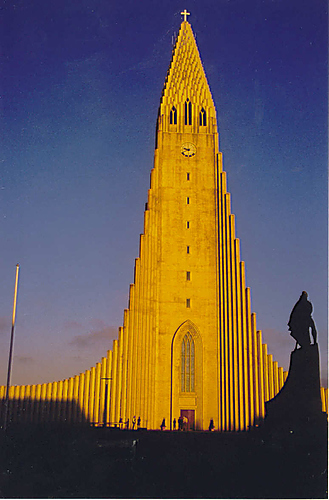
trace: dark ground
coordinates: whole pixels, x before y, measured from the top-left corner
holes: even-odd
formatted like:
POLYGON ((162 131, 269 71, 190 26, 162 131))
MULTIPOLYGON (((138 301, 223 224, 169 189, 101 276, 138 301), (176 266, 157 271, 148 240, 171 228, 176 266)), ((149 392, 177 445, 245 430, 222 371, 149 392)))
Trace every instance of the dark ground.
POLYGON ((299 498, 327 498, 327 444, 326 425, 307 433, 271 430, 260 428, 244 433, 133 431, 122 431, 110 429, 49 425, 9 427, 6 436, 0 428, 0 498, 299 498))

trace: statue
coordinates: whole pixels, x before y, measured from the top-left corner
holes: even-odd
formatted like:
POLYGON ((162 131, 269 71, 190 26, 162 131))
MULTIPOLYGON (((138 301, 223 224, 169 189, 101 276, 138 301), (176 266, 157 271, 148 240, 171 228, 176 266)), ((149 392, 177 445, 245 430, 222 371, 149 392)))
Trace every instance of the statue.
POLYGON ((288 326, 291 333, 290 334, 296 341, 295 350, 297 350, 298 343, 302 348, 306 348, 311 345, 310 338, 309 329, 311 328, 312 335, 314 344, 318 343, 317 342, 317 333, 313 319, 311 316, 313 308, 311 303, 307 299, 308 295, 307 292, 303 291, 299 299, 293 308, 289 319, 288 326))
POLYGON ((310 432, 310 427, 319 425, 327 419, 322 412, 322 407, 320 389, 320 379, 319 354, 315 324, 312 317, 312 304, 307 300, 308 294, 304 290, 293 308, 288 323, 290 334, 296 341, 296 345, 290 356, 290 363, 288 376, 284 385, 277 395, 265 403, 267 425, 280 429, 286 428, 298 432, 304 429, 306 433, 310 432), (313 339, 313 344, 311 344, 310 329, 313 339))

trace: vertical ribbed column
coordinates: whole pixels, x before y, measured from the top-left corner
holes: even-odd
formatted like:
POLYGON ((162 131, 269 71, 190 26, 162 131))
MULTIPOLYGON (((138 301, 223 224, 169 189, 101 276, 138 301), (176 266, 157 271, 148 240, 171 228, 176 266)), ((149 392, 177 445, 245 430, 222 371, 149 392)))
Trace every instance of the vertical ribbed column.
MULTIPOLYGON (((24 409, 25 413, 24 420, 25 422, 30 423, 31 421, 31 386, 29 385, 27 385, 25 390, 24 403, 24 409)), ((0 398, 1 400, 1 396, 0 398)), ((0 417, 1 419, 1 415, 0 417)))
POLYGON ((84 393, 83 407, 82 412, 83 410, 83 417, 85 421, 90 422, 90 414, 89 410, 90 398, 90 381, 91 371, 90 369, 85 371, 84 393))
POLYGON ((36 385, 32 385, 31 392, 31 420, 33 423, 37 423, 38 421, 38 414, 39 406, 38 397, 40 397, 40 393, 38 396, 38 386, 36 385))
POLYGON ((322 407, 322 411, 327 413, 328 415, 328 388, 322 388, 321 386, 321 397, 322 407))
POLYGON ((324 391, 324 395, 326 403, 326 411, 328 414, 328 389, 327 387, 324 391))
POLYGON ((258 373, 259 395, 259 418, 264 420, 265 414, 265 402, 264 395, 265 397, 264 390, 264 371, 263 362, 262 339, 262 332, 257 330, 257 347, 258 369, 258 373))
POLYGON ((262 348, 263 363, 264 379, 264 396, 265 402, 269 400, 269 377, 268 366, 268 362, 267 345, 263 343, 262 348))
POLYGON ((56 415, 56 421, 58 422, 62 421, 62 417, 61 412, 62 414, 63 396, 63 386, 64 382, 63 381, 59 381, 58 383, 57 390, 57 396, 56 415))
POLYGON ((112 377, 112 351, 108 349, 107 354, 107 362, 106 379, 107 377, 106 384, 106 398, 105 396, 106 404, 106 426, 110 425, 110 410, 112 403, 110 399, 111 395, 110 390, 112 384, 112 380, 110 380, 112 377))
POLYGON ((4 417, 4 409, 5 391, 5 386, 0 386, 0 419, 1 425, 2 425, 4 417))
POLYGON ((231 262, 232 260, 230 239, 231 241, 230 228, 230 194, 226 193, 224 197, 225 199, 225 218, 226 234, 225 245, 227 265, 226 267, 227 279, 227 289, 226 293, 227 299, 226 303, 227 311, 227 329, 226 336, 228 353, 227 354, 227 374, 228 376, 226 384, 228 391, 228 409, 227 407, 228 421, 227 430, 234 430, 234 377, 233 354, 233 342, 232 319, 232 275, 231 270, 232 266, 231 262))
POLYGON ((17 422, 17 416, 19 404, 19 386, 14 386, 14 391, 12 399, 12 422, 17 422))
POLYGON ((279 390, 281 390, 284 384, 284 377, 283 368, 281 367, 279 367, 279 390))
POLYGON ((25 390, 26 386, 19 386, 19 397, 18 412, 18 416, 17 421, 22 422, 24 421, 24 413, 25 407, 24 409, 25 395, 25 390))
POLYGON ((4 409, 5 395, 6 387, 4 386, 0 386, 0 421, 1 425, 3 424, 4 416, 4 409))
POLYGON ((274 383, 273 364, 273 357, 272 355, 268 355, 268 365, 269 383, 269 396, 271 400, 274 396, 275 395, 274 390, 274 383))
POLYGON ((47 392, 47 384, 45 383, 41 385, 40 403, 40 407, 39 418, 42 423, 46 420, 44 418, 45 416, 45 411, 47 392))
POLYGON ((94 425, 94 409, 95 389, 96 370, 95 366, 90 369, 90 382, 89 403, 89 415, 90 423, 94 425))
POLYGON ((122 380, 122 369, 123 365, 122 361, 123 355, 123 328, 120 326, 119 331, 118 351, 117 358, 116 381, 116 392, 115 415, 115 422, 118 423, 121 415, 121 402, 122 380))
POLYGON ((278 367, 278 363, 276 360, 273 364, 273 369, 274 387, 274 394, 276 395, 279 391, 280 390, 279 383, 279 376, 278 367))
POLYGON ((217 208, 216 217, 218 244, 218 257, 216 273, 218 281, 217 285, 218 293, 218 315, 217 348, 217 357, 218 355, 217 366, 218 392, 218 431, 224 431, 223 412, 224 390, 224 383, 222 371, 223 343, 223 334, 224 336, 223 328, 224 316, 222 304, 223 292, 223 278, 222 274, 223 264, 223 246, 222 223, 222 184, 221 180, 222 164, 222 156, 218 153, 217 158, 216 180, 217 182, 217 208))
POLYGON ((100 413, 99 418, 100 424, 101 422, 104 427, 106 424, 106 412, 105 401, 106 387, 108 382, 106 379, 107 359, 106 357, 102 357, 101 366, 101 370, 100 391, 100 413))
POLYGON ((238 405, 239 409, 239 424, 238 429, 243 431, 245 427, 244 408, 244 377, 243 354, 243 336, 242 327, 243 329, 241 318, 242 313, 241 292, 240 260, 240 250, 239 239, 235 239, 235 261, 236 283, 236 295, 237 299, 236 301, 237 307, 236 311, 237 323, 237 338, 238 360, 238 370, 237 374, 238 380, 238 389, 239 401, 238 405))
POLYGON ((145 280, 146 276, 145 261, 145 251, 144 247, 145 243, 145 238, 144 234, 140 234, 140 252, 138 271, 138 276, 137 274, 139 292, 138 297, 138 314, 137 321, 138 343, 138 364, 136 382, 136 396, 137 398, 135 411, 138 417, 142 412, 142 394, 144 389, 143 385, 143 381, 145 369, 145 361, 144 357, 145 353, 145 327, 144 322, 145 300, 145 280))
POLYGON ((139 386, 141 365, 140 352, 140 335, 141 333, 139 329, 140 311, 141 287, 140 273, 140 269, 141 263, 140 258, 135 260, 135 276, 134 280, 135 286, 135 291, 136 297, 134 303, 134 316, 133 329, 134 333, 133 356, 134 361, 132 367, 132 414, 135 415, 137 410, 137 406, 139 401, 139 386))
POLYGON ((99 361, 96 365, 95 386, 94 407, 94 415, 93 422, 94 420, 94 425, 98 425, 99 421, 99 413, 100 393, 100 388, 101 368, 101 364, 99 361))
MULTIPOLYGON (((135 333, 133 328, 135 312, 135 287, 132 283, 130 286, 129 303, 129 320, 128 325, 129 329, 128 334, 129 339, 128 352, 128 360, 127 383, 127 418, 131 419, 132 413, 132 389, 133 373, 134 355, 135 333)), ((112 395, 111 397, 111 403, 112 401, 112 395)), ((113 373, 113 367, 112 370, 113 373)))
POLYGON ((10 386, 9 388, 9 392, 8 411, 8 422, 13 422, 14 420, 15 404, 14 406, 15 390, 15 386, 10 386))
POLYGON ((147 392, 146 381, 148 366, 147 362, 148 356, 148 342, 147 344, 148 336, 149 318, 150 312, 148 308, 149 273, 148 250, 148 219, 149 215, 147 209, 144 213, 144 233, 143 238, 141 241, 141 254, 142 272, 141 277, 143 293, 143 301, 141 313, 141 320, 140 324, 141 330, 141 368, 140 403, 140 409, 138 414, 145 422, 147 403, 146 399, 147 397, 147 392))
POLYGON ((123 333, 123 337, 122 372, 122 382, 121 401, 120 406, 121 404, 121 417, 123 421, 126 421, 127 415, 127 393, 128 371, 128 358, 129 340, 130 342, 129 333, 129 313, 127 309, 124 310, 123 333))
POLYGON ((56 416, 57 400, 57 394, 58 384, 57 382, 53 382, 52 385, 51 396, 50 415, 50 421, 53 422, 56 420, 56 416))
POLYGON ((49 422, 50 416, 51 405, 52 397, 52 383, 48 383, 46 389, 46 396, 45 401, 44 412, 43 421, 45 422, 49 422))
POLYGON ((111 402, 110 413, 110 424, 112 425, 116 423, 117 423, 115 419, 116 411, 116 395, 117 383, 116 385, 117 369, 118 347, 118 341, 114 339, 113 344, 113 348, 112 371, 111 391, 110 398, 111 402))
POLYGON ((226 207, 227 205, 225 196, 226 192, 226 173, 222 172, 221 176, 222 194, 222 211, 221 215, 222 221, 222 265, 221 274, 223 278, 223 292, 222 301, 223 313, 222 336, 223 343, 222 344, 222 354, 221 358, 222 372, 222 394, 223 398, 222 405, 222 414, 223 430, 229 430, 229 338, 228 323, 227 294, 228 284, 226 268, 227 270, 227 251, 226 253, 227 243, 226 207))
MULTIPOLYGON (((146 272, 145 295, 145 311, 144 315, 145 319, 145 369, 143 385, 144 397, 142 420, 141 425, 143 427, 147 427, 149 421, 150 405, 150 387, 149 383, 151 371, 152 355, 150 348, 151 340, 151 335, 152 321, 154 316, 153 305, 151 301, 152 277, 152 258, 151 249, 152 243, 150 219, 151 218, 149 206, 149 200, 148 202, 148 209, 145 213, 145 218, 144 222, 145 228, 145 262, 146 272)), ((149 191, 148 200, 150 199, 150 189, 149 191)))
POLYGON ((253 360, 252 365, 252 370, 254 394, 254 409, 255 421, 258 422, 259 420, 259 375, 258 358, 257 339, 257 335, 256 314, 252 312, 251 319, 251 324, 252 346, 252 356, 253 360))
POLYGON ((248 370, 249 392, 249 401, 248 405, 249 413, 249 425, 254 425, 255 412, 254 405, 254 383, 253 360, 253 339, 252 335, 251 314, 251 309, 250 288, 246 288, 246 315, 247 337, 248 363, 248 370))
POLYGON ((74 400, 73 402, 74 384, 74 377, 70 377, 68 380, 68 389, 67 408, 67 421, 68 423, 72 423, 73 408, 74 400))
POLYGON ((238 352, 238 343, 237 320, 237 309, 236 286, 236 268, 235 247, 234 243, 235 237, 235 222, 234 215, 229 215, 230 233, 230 242, 231 264, 230 275, 231 273, 231 293, 232 315, 231 319, 232 327, 232 366, 231 371, 233 375, 233 405, 234 409, 233 420, 233 430, 239 430, 239 385, 238 352))
POLYGON ((153 183, 153 187, 154 199, 151 206, 153 215, 152 232, 152 282, 153 284, 151 292, 151 301, 153 310, 151 332, 150 352, 152 357, 152 364, 151 362, 152 371, 150 379, 150 389, 151 400, 150 405, 148 427, 151 428, 155 428, 156 399, 156 395, 155 391, 156 387, 156 364, 158 344, 157 343, 157 337, 159 330, 159 300, 158 302, 159 292, 158 287, 154 285, 159 282, 159 271, 157 258, 161 229, 161 217, 159 207, 158 191, 159 185, 159 153, 156 149, 154 159, 154 168, 151 177, 151 188, 153 183))
POLYGON ((68 411, 68 379, 65 379, 63 382, 62 402, 61 409, 61 421, 66 423, 68 411))
POLYGON ((245 278, 245 263, 241 260, 240 267, 240 279, 241 301, 241 324, 242 328, 243 362, 243 382, 244 404, 243 403, 244 421, 245 421, 244 428, 246 431, 250 425, 249 398, 249 369, 248 346, 248 339, 247 316, 247 312, 245 278))
POLYGON ((76 423, 77 422, 78 414, 78 410, 79 390, 79 375, 77 375, 72 379, 74 379, 73 388, 72 407, 72 422, 76 423))
POLYGON ((85 394, 84 391, 85 375, 86 374, 82 373, 79 376, 79 388, 78 392, 77 413, 77 422, 81 423, 82 422, 84 421, 84 396, 85 394))

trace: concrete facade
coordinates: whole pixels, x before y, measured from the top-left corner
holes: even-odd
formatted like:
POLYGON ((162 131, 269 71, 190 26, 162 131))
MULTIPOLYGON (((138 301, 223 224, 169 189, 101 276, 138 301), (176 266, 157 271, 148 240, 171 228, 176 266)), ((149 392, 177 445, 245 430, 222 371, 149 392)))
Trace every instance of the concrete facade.
MULTIPOLYGON (((190 24, 183 20, 176 42, 161 99, 157 123, 155 156, 144 219, 144 232, 140 238, 140 254, 135 263, 135 279, 130 288, 129 304, 124 313, 124 321, 112 348, 97 366, 65 381, 10 389, 11 420, 89 422, 95 425, 116 425, 131 428, 134 417, 140 420, 140 426, 158 430, 164 419, 167 430, 182 416, 189 418, 189 427, 197 429, 208 429, 212 420, 215 430, 226 431, 246 430, 264 418, 265 402, 274 397, 284 385, 287 374, 269 354, 256 325, 256 315, 251 312, 250 291, 246 286, 244 262, 240 261, 239 241, 235 236, 235 220, 230 208, 230 196, 226 188, 226 176, 222 166, 222 155, 219 151, 216 111, 190 24)), ((323 411, 328 409, 327 390, 321 389, 323 411)), ((5 387, 0 387, 0 398, 5 398, 5 387)))

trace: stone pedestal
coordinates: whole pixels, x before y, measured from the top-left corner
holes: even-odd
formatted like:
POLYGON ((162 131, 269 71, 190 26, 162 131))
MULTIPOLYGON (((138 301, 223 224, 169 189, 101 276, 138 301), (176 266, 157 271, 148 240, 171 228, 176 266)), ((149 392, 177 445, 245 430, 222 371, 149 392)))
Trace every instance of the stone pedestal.
POLYGON ((265 422, 267 425, 286 426, 293 428, 307 426, 312 423, 316 425, 319 421, 323 422, 326 418, 322 411, 320 388, 319 365, 319 357, 318 344, 314 344, 306 347, 296 350, 291 353, 289 373, 285 384, 279 393, 272 399, 265 404, 266 412, 265 422))

